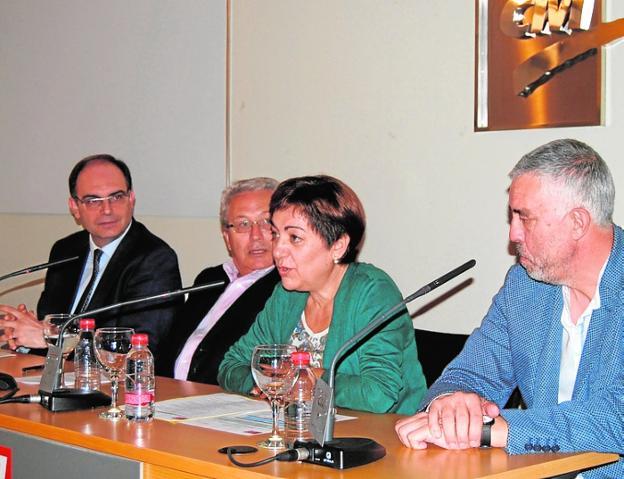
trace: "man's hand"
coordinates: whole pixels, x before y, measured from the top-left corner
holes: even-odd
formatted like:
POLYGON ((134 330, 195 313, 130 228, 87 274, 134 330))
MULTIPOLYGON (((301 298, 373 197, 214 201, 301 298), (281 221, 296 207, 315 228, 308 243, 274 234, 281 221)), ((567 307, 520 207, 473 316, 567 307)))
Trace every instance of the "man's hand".
POLYGON ((414 449, 426 449, 428 443, 432 443, 444 448, 449 449, 448 443, 447 445, 443 437, 436 438, 431 435, 429 425, 429 415, 426 411, 410 417, 399 420, 395 426, 395 430, 402 443, 407 447, 414 449))
POLYGON ((408 447, 418 449, 423 449, 427 447, 427 443, 432 443, 447 449, 463 449, 480 446, 481 435, 484 415, 498 419, 492 432, 492 446, 505 447, 507 440, 507 424, 500 415, 499 407, 493 403, 482 398, 474 393, 456 392, 451 394, 439 397, 430 403, 428 411, 398 421, 395 428, 401 442, 408 447))
POLYGON ((430 431, 433 437, 438 438, 443 437, 451 449, 465 449, 469 447, 479 447, 484 415, 494 418, 499 416, 500 412, 496 404, 486 400, 474 393, 456 392, 449 395, 442 396, 432 401, 428 409, 430 431))
POLYGON ((19 346, 25 346, 33 348, 46 348, 47 346, 43 336, 43 325, 36 317, 34 311, 28 311, 25 305, 21 304, 16 308, 6 305, 0 305, 0 313, 5 313, 5 315, 0 321, 0 329, 4 329, 4 332, 0 339, 8 341, 9 348, 15 349, 19 346))

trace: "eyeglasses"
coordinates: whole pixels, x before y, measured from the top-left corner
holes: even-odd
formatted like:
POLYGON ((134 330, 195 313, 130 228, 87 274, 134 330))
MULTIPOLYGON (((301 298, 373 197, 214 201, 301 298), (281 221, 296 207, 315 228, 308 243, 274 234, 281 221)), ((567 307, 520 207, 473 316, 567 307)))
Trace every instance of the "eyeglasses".
POLYGON ((269 218, 264 218, 256 220, 251 220, 247 218, 240 218, 231 223, 224 226, 228 229, 233 229, 237 233, 249 233, 254 225, 258 225, 261 231, 266 232, 271 231, 272 226, 269 218))
POLYGON ((99 197, 91 196, 82 198, 74 197, 76 201, 81 203, 88 209, 93 210, 101 208, 105 201, 108 201, 110 206, 115 206, 116 204, 120 204, 129 197, 129 192, 120 191, 105 197, 99 197))

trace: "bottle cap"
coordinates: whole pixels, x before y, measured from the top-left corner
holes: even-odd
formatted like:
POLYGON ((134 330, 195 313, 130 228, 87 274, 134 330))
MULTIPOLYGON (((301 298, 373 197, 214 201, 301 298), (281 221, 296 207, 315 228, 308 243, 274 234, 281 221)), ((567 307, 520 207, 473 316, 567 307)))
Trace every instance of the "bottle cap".
POLYGON ((309 365, 310 363, 310 353, 306 351, 296 351, 291 354, 291 359, 293 363, 297 366, 309 365))
POLYGON ((148 345, 148 335, 144 333, 136 333, 138 334, 133 334, 131 338, 131 342, 132 346, 140 346, 138 345, 144 346, 148 345))
POLYGON ((91 318, 82 318, 84 319, 80 319, 79 324, 80 329, 83 330, 93 330, 95 327, 95 320, 91 318))

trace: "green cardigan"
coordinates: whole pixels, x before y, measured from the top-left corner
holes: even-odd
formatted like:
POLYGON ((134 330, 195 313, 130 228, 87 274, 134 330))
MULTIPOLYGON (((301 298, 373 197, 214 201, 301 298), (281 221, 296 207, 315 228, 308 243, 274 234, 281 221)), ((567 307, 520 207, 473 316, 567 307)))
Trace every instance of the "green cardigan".
MULTIPOLYGON (((337 370, 335 403, 339 407, 382 413, 390 412, 404 414, 414 414, 426 389, 426 384, 417 355, 412 322, 406 310, 340 360, 337 370)), ((397 287, 388 275, 372 265, 363 263, 354 263, 349 265, 334 300, 333 316, 329 330, 323 360, 323 368, 328 368, 335 353, 342 344, 361 330, 373 319, 400 301, 402 297, 397 287)), ((250 367, 252 351, 258 344, 289 343, 291 335, 304 309, 309 293, 287 291, 279 283, 248 332, 228 350, 219 368, 218 381, 225 390, 248 394, 254 385, 250 367)))

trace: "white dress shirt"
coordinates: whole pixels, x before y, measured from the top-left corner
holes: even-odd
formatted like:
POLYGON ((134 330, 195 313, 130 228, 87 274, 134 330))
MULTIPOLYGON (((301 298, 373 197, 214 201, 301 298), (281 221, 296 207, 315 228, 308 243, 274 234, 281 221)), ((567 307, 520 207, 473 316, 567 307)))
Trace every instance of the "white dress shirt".
POLYGON ((589 304, 580 316, 576 324, 573 324, 570 311, 570 290, 567 286, 563 286, 562 289, 564 304, 561 317, 561 323, 563 327, 562 336, 562 343, 558 397, 558 403, 571 400, 582 353, 590 322, 593 311, 600 308, 600 303, 599 287, 606 264, 606 261, 599 274, 595 293, 589 304))

